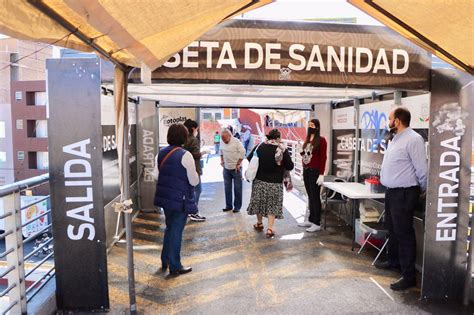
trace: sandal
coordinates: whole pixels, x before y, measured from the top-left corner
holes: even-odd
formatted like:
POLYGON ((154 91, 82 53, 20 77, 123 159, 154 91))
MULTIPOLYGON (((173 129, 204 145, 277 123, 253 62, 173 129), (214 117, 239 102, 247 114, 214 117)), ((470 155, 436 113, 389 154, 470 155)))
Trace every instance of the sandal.
POLYGON ((266 237, 268 238, 272 238, 275 234, 272 229, 268 228, 266 233, 266 237))
POLYGON ((253 225, 253 227, 255 230, 262 231, 264 228, 263 223, 258 223, 257 221, 257 223, 253 225))

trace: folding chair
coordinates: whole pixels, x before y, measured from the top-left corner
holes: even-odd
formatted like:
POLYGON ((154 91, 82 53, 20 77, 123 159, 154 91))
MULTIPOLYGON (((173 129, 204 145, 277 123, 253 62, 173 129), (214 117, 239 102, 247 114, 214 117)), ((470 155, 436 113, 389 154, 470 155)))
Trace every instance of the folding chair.
POLYGON ((389 239, 388 235, 388 231, 385 227, 385 223, 381 221, 386 210, 384 210, 376 222, 361 222, 361 229, 369 232, 369 234, 363 243, 358 253, 359 255, 364 248, 367 243, 376 249, 377 249, 378 253, 374 260, 373 260, 372 264, 373 266, 382 253, 388 243, 389 239), (371 242, 370 239, 372 235, 380 235, 385 236, 385 240, 381 248, 371 242))
MULTIPOLYGON (((326 225, 327 217, 328 205, 338 205, 338 211, 337 215, 340 220, 341 218, 341 210, 344 209, 344 217, 347 213, 347 198, 344 196, 330 189, 326 188, 325 192, 321 194, 321 199, 324 211, 323 213, 324 215, 323 222, 324 228, 326 231, 327 223, 326 225), (326 193, 327 195, 327 203, 326 200, 326 193)), ((345 180, 341 178, 333 177, 335 178, 329 177, 325 178, 326 181, 345 182, 345 180)), ((346 217, 344 220, 347 223, 346 217)))

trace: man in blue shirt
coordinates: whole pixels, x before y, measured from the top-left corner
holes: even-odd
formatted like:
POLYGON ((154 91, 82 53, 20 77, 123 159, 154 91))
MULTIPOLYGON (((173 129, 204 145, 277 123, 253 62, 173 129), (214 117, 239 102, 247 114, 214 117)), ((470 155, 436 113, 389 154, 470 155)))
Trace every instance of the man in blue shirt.
POLYGON ((398 107, 389 114, 389 125, 390 131, 394 136, 385 153, 381 170, 381 182, 387 189, 385 198, 386 224, 389 232, 388 253, 388 261, 377 263, 376 267, 382 269, 401 269, 402 277, 390 286, 392 290, 400 291, 416 286, 416 272, 415 268, 416 256, 416 241, 413 223, 414 212, 419 204, 420 193, 426 191, 427 181, 427 159, 424 139, 410 127, 411 114, 406 108, 398 107))

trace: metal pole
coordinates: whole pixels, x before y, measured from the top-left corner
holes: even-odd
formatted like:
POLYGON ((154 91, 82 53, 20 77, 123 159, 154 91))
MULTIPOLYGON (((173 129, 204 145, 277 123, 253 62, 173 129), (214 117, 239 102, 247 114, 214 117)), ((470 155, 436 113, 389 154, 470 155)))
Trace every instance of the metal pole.
MULTIPOLYGON (((123 136, 122 159, 122 174, 124 190, 122 193, 122 201, 130 199, 129 189, 130 185, 129 143, 129 135, 128 128, 129 130, 128 115, 128 75, 131 71, 125 71, 123 87, 124 91, 124 117, 123 136)), ((125 213, 125 225, 126 233, 127 255, 128 276, 130 309, 130 314, 134 315, 137 311, 136 302, 136 295, 135 284, 134 269, 133 246, 133 240, 131 214, 129 213, 125 213)))
POLYGON ((359 143, 360 139, 359 118, 360 103, 359 99, 354 99, 354 110, 355 114, 354 115, 355 125, 355 129, 356 147, 354 153, 355 154, 354 159, 354 173, 353 171, 354 177, 354 182, 358 182, 359 176, 359 170, 358 166, 359 162, 359 143))

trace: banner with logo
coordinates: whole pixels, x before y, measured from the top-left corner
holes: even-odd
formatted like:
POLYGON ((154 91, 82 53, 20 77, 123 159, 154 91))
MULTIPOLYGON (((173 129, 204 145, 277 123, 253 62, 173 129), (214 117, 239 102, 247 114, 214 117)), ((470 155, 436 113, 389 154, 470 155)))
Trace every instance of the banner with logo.
MULTIPOLYGON (((431 65, 431 59, 428 53, 386 27, 303 22, 233 20, 221 24, 212 29, 178 53, 171 57, 169 61, 152 73, 152 82, 175 81, 237 83, 256 84, 360 87, 385 87, 405 89, 427 90, 431 65)), ((140 81, 140 72, 133 72, 132 79, 140 81)))
POLYGON ((154 209, 153 199, 156 187, 156 182, 153 175, 155 163, 156 163, 155 158, 158 152, 158 112, 154 101, 143 100, 137 107, 138 123, 137 129, 138 135, 138 157, 140 168, 140 172, 139 183, 140 187, 139 191, 141 206, 141 210, 154 209))
POLYGON ((101 93, 100 82, 100 65, 98 59, 55 59, 47 60, 47 85, 49 104, 48 134, 50 183, 54 244, 54 252, 56 279, 56 300, 59 311, 84 311, 88 312, 109 310, 106 249, 106 236, 104 216, 102 158, 102 140, 100 98, 101 93))
POLYGON ((159 113, 159 117, 158 121, 159 125, 159 143, 160 147, 167 146, 167 135, 169 127, 170 126, 175 123, 184 123, 188 119, 196 120, 196 110, 193 108, 174 108, 160 107, 158 111, 159 113))

